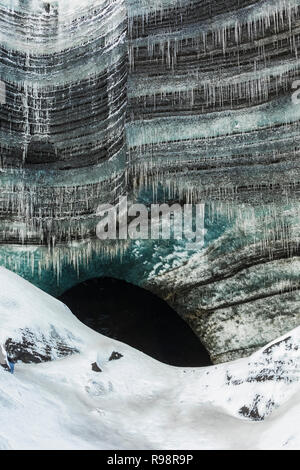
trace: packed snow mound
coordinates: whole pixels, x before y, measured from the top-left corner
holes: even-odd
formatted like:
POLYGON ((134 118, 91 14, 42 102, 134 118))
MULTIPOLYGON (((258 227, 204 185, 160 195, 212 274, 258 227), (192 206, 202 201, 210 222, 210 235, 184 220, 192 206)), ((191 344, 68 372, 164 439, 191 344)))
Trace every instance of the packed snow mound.
MULTIPOLYGON (((15 339, 27 329, 42 342, 44 337, 51 344, 51 331, 55 331, 65 345, 78 349, 79 353, 61 359, 38 364, 17 363, 14 376, 0 369, 0 449, 263 449, 300 449, 300 403, 299 398, 300 354, 299 349, 300 327, 268 345, 249 357, 232 362, 204 368, 178 368, 163 364, 126 345, 104 337, 81 324, 62 304, 8 271, 0 270, 6 301, 4 308, 4 293, 0 297, 1 341, 11 337, 15 339)), ((55 341, 52 347, 52 360, 59 356, 55 341)))
POLYGON ((80 323, 66 306, 54 298, 45 293, 14 273, 0 266, 0 318, 1 322, 0 337, 0 344, 4 345, 11 358, 16 361, 29 362, 41 362, 54 359, 81 351, 85 341, 91 340, 92 335, 90 330, 80 323))
MULTIPOLYGON (((246 418, 256 421, 261 421, 286 402, 299 390, 300 367, 300 353, 299 349, 300 331, 299 327, 289 334, 284 336, 278 340, 271 343, 248 358, 219 366, 218 369, 221 373, 220 387, 224 388, 224 394, 221 398, 217 393, 215 396, 216 403, 223 399, 227 410, 236 416, 240 416, 246 418)), ((214 396, 214 386, 216 385, 217 375, 214 370, 212 383, 208 386, 210 396, 214 396)))

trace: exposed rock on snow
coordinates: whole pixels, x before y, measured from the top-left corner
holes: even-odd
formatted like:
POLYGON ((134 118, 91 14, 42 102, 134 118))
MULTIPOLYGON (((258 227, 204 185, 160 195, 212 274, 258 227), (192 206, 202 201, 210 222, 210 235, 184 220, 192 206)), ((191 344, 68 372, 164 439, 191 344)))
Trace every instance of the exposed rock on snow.
POLYGON ((37 363, 51 360, 55 357, 57 358, 66 356, 79 351, 78 349, 67 346, 63 343, 63 340, 53 327, 47 336, 33 332, 28 328, 20 329, 21 339, 17 340, 10 338, 7 339, 5 343, 5 349, 14 362, 19 360, 25 363, 37 363))
POLYGON ((19 326, 31 328, 32 332, 40 331, 46 339, 50 337, 51 327, 55 328, 67 347, 76 346, 81 351, 69 357, 40 364, 17 364, 14 377, 0 369, 0 449, 38 449, 42 448, 81 449, 240 449, 284 448, 296 449, 300 447, 299 421, 300 417, 299 386, 300 372, 299 327, 263 348, 248 358, 216 366, 195 369, 177 368, 160 363, 125 345, 96 334, 83 325, 61 304, 14 274, 1 269, 1 285, 5 286, 7 307, 3 308, 4 294, 1 294, 2 307, 0 311, 1 337, 18 335, 19 326), (101 363, 102 374, 96 374, 89 365, 96 360, 98 367, 101 363), (117 352, 122 356, 122 360, 109 360, 117 352))
POLYGON ((292 335, 284 338, 259 351, 259 354, 254 354, 249 358, 247 375, 244 379, 241 375, 236 376, 228 371, 228 385, 240 386, 244 383, 248 383, 261 384, 256 388, 262 390, 251 399, 252 401, 244 405, 240 408, 239 413, 256 421, 262 420, 272 412, 274 408, 279 407, 282 396, 274 394, 270 395, 264 392, 267 388, 267 383, 283 383, 287 385, 300 381, 299 371, 300 362, 299 343, 300 337, 298 328, 292 335))
POLYGON ((109 359, 109 361, 121 359, 123 356, 123 355, 115 351, 114 350, 109 359))
POLYGON ((75 319, 69 309, 63 304, 45 293, 41 297, 41 291, 33 286, 28 282, 0 266, 0 283, 1 287, 0 298, 0 316, 1 320, 0 343, 4 344, 7 352, 12 360, 27 363, 36 362, 43 362, 66 356, 82 350, 84 344, 82 324, 75 319), (70 328, 70 318, 72 326, 70 328))
POLYGON ((97 362, 94 362, 92 365, 92 370, 95 372, 102 372, 98 365, 97 366, 97 362))

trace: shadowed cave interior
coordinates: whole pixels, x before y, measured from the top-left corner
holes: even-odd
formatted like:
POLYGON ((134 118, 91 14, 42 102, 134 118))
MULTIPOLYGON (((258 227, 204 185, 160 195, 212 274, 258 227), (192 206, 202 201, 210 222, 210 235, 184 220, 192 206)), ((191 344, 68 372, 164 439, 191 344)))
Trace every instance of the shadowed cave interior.
POLYGON ((66 291, 60 298, 72 311, 80 321, 96 331, 102 334, 125 343, 160 361, 171 365, 186 367, 207 366, 212 364, 208 352, 191 329, 167 303, 144 289, 120 280, 109 278, 96 278, 81 283, 66 291))
POLYGON ((25 165, 43 164, 57 162, 58 158, 54 145, 49 141, 36 138, 32 139, 28 147, 26 156, 25 165))

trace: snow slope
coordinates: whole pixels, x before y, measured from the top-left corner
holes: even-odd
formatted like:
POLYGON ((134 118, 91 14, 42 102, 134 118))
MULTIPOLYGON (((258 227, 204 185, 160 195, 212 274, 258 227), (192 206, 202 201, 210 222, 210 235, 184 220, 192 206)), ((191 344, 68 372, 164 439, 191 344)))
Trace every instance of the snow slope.
POLYGON ((195 369, 176 368, 158 362, 128 346, 99 335, 80 323, 64 305, 9 271, 0 268, 0 341, 23 342, 23 348, 30 347, 34 354, 43 352, 43 341, 48 341, 48 354, 52 361, 27 364, 18 362, 14 376, 0 369, 0 449, 278 449, 300 449, 300 396, 299 377, 300 354, 299 350, 300 328, 296 329, 247 358, 221 365, 195 369), (60 359, 57 339, 72 355, 60 359), (24 342, 24 331, 31 336, 31 346, 24 342), (109 360, 114 351, 123 355, 118 360, 109 360), (102 372, 91 370, 95 362, 102 372))

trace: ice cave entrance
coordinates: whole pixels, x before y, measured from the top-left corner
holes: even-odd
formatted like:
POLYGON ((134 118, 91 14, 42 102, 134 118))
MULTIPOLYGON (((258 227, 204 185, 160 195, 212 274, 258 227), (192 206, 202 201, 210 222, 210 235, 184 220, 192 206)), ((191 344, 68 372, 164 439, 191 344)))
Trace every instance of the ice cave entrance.
POLYGON ((56 151, 54 145, 48 140, 37 138, 33 138, 29 144, 26 155, 25 164, 29 165, 42 164, 47 164, 56 162, 58 160, 58 156, 56 151))
POLYGON ((211 361, 207 351, 190 327, 177 314, 167 303, 144 289, 120 280, 109 278, 96 278, 81 283, 66 291, 60 298, 83 323, 102 334, 130 345, 154 358, 170 365, 187 367, 212 365, 211 361))

